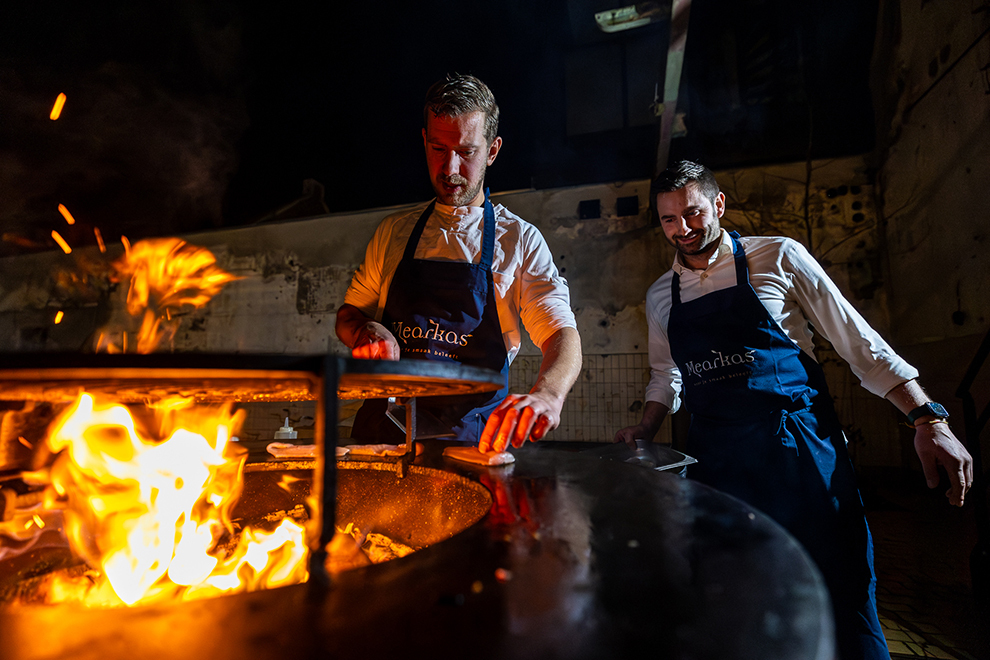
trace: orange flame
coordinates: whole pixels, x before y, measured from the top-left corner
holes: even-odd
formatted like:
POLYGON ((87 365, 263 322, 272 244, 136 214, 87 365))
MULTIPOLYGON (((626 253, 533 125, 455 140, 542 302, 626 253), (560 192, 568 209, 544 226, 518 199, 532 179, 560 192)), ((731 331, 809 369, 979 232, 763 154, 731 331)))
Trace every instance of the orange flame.
POLYGON ((100 253, 106 253, 107 250, 101 233, 98 227, 94 227, 93 231, 99 247, 100 253))
POLYGON ((65 103, 66 99, 66 95, 63 93, 59 93, 55 101, 52 109, 50 113, 50 119, 54 121, 59 118, 65 103))
POLYGON ((60 324, 64 316, 63 311, 59 310, 59 312, 58 310, 54 319, 54 324, 60 324))
MULTIPOLYGON (((175 238, 141 240, 131 246, 123 236, 125 254, 113 265, 119 275, 130 280, 126 302, 127 313, 142 323, 136 334, 136 346, 131 346, 139 353, 150 353, 174 336, 182 319, 176 314, 185 308, 198 308, 203 306, 229 282, 240 278, 218 268, 214 255, 208 250, 175 238)), ((111 330, 101 334, 97 351, 127 352, 128 339, 126 330, 111 330), (120 344, 111 343, 110 337, 115 337, 120 332, 120 344)))
POLYGON ((52 230, 51 234, 53 238, 56 242, 66 254, 70 254, 72 250, 68 244, 56 230, 52 230))
POLYGON ((243 411, 232 414, 229 405, 219 409, 195 409, 176 401, 155 412, 158 429, 141 429, 123 405, 98 405, 90 394, 82 394, 73 407, 56 422, 48 439, 49 449, 61 453, 51 470, 50 500, 63 502, 66 535, 74 552, 100 571, 94 582, 61 578, 49 589, 49 601, 78 600, 89 605, 132 605, 165 598, 187 599, 299 583, 308 577, 303 527, 286 518, 272 533, 245 527, 232 550, 224 551, 235 530, 229 514, 241 491, 246 451, 228 440, 243 420, 243 411), (160 441, 148 437, 168 437, 160 441))
POLYGON ((61 214, 69 225, 75 224, 75 220, 67 208, 63 204, 59 204, 58 209, 61 214))

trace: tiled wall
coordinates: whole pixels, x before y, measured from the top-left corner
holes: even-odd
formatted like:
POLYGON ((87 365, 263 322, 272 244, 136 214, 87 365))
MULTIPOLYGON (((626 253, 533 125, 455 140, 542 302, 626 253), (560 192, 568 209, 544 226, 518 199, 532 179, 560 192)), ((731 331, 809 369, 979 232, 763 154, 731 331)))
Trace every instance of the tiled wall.
MULTIPOLYGON (((584 356, 582 372, 564 405, 560 426, 548 436, 546 440, 602 442, 611 441, 617 429, 640 422, 645 390, 649 377, 649 366, 646 353, 584 356)), ((312 437, 316 402, 242 403, 248 415, 240 435, 242 440, 253 443, 270 441, 287 416, 297 432, 300 441, 312 437)), ((510 392, 527 392, 536 380, 541 361, 541 356, 517 356, 510 370, 510 392)), ((356 411, 358 402, 341 402, 342 436, 346 435, 348 417, 356 411)), ((670 443, 669 425, 665 424, 657 438, 659 442, 670 443)))
MULTIPOLYGON (((612 440, 617 430, 638 423, 641 419, 646 387, 650 373, 647 353, 631 353, 604 355, 584 355, 581 373, 563 407, 560 426, 548 436, 548 440, 569 441, 607 442, 612 440)), ((510 392, 526 392, 531 388, 539 372, 542 356, 517 356, 510 370, 510 392)), ((667 444, 671 442, 669 424, 664 424, 656 440, 667 444)))

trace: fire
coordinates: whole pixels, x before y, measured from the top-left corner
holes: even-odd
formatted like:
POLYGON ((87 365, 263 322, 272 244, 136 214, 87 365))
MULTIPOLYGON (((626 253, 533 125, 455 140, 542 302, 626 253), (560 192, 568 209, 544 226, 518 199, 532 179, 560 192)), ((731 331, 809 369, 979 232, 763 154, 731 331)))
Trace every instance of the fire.
POLYGON ((52 467, 46 501, 64 509, 65 532, 73 551, 97 571, 82 579, 58 578, 49 589, 50 602, 73 600, 96 606, 133 605, 161 599, 188 599, 297 583, 307 580, 307 552, 303 527, 286 517, 272 533, 246 527, 238 536, 229 515, 241 491, 246 451, 229 440, 243 420, 244 412, 232 413, 229 406, 207 409, 195 408, 182 401, 163 406, 141 424, 122 405, 98 404, 90 394, 83 394, 54 425, 47 441, 52 452, 62 452, 52 467))
MULTIPOLYGON (((113 265, 120 277, 130 279, 125 308, 131 316, 141 320, 135 348, 137 353, 151 353, 174 336, 178 328, 179 320, 176 315, 184 309, 202 307, 229 282, 239 278, 217 267, 214 255, 207 249, 189 244, 178 238, 142 240, 132 245, 122 236, 126 253, 113 265)), ((109 330, 101 335, 97 351, 127 352, 127 332, 122 332, 120 343, 110 343, 115 331, 109 330)))
POLYGON ((54 324, 60 324, 63 318, 64 314, 62 310, 58 310, 55 316, 54 320, 54 324))

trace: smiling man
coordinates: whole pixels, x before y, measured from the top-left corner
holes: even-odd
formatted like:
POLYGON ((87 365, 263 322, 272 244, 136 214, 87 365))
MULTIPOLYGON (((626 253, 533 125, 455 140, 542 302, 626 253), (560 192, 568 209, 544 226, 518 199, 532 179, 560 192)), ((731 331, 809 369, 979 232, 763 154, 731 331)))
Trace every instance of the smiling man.
POLYGON ((677 411, 682 395, 692 415, 687 450, 700 461, 689 468, 688 476, 732 494, 767 513, 800 540, 822 572, 832 597, 841 660, 889 657, 876 612, 872 543, 850 460, 823 373, 813 354, 812 326, 828 339, 868 390, 891 401, 915 428, 915 446, 930 488, 938 484, 938 466, 946 470, 952 488, 946 493, 951 503, 960 506, 973 480, 972 458, 948 428, 945 409, 930 400, 915 380, 919 372, 902 360, 862 318, 802 245, 784 237, 744 237, 722 230, 719 221, 725 210, 725 197, 707 167, 681 160, 659 175, 651 189, 665 237, 677 251, 673 267, 650 287, 646 300, 652 373, 641 423, 618 431, 616 441, 652 440, 669 411, 677 411))
MULTIPOLYGON (((489 199, 484 185, 486 170, 495 161, 503 142, 497 134, 499 111, 489 87, 473 76, 453 75, 430 87, 423 112, 423 136, 428 172, 437 198, 425 207, 387 217, 378 228, 337 314, 336 333, 356 358, 389 359, 409 358, 455 362, 494 369, 506 377, 506 385, 494 394, 444 399, 439 406, 423 398, 418 404, 434 413, 460 440, 479 443, 479 450, 500 450, 541 438, 559 424, 562 405, 581 368, 581 349, 566 282, 560 276, 543 237, 536 228, 489 199), (520 348, 523 325, 544 355, 537 381, 527 394, 508 394, 507 369, 520 348)), ((399 441, 398 429, 384 418, 385 402, 368 400, 356 416, 351 436, 370 442, 399 441)))

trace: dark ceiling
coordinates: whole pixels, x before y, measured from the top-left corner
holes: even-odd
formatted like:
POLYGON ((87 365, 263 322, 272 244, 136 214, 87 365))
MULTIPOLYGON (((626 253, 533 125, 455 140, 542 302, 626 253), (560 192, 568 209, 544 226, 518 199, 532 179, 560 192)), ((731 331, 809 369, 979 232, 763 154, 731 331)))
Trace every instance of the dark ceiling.
MULTIPOLYGON (((429 199, 420 133, 422 96, 429 85, 449 71, 473 73, 489 83, 500 104, 505 145, 487 180, 493 190, 553 187, 651 177, 659 132, 649 108, 666 53, 666 22, 610 36, 594 27, 593 13, 624 4, 597 0, 436 1, 420 3, 239 3, 228 0, 41 2, 4 3, 0 13, 0 256, 56 247, 49 234, 55 228, 73 245, 94 244, 93 226, 110 241, 241 225, 320 213, 319 188, 331 213, 429 199), (48 113, 58 92, 68 95, 62 118, 51 122, 48 113), (61 203, 79 220, 70 228, 56 210, 61 203), (310 198, 278 213, 303 195, 305 180, 310 198)), ((867 80, 878 5, 860 0, 694 0, 679 104, 688 132, 672 142, 672 157, 689 157, 718 168, 868 152, 873 147, 873 122, 867 80)))

